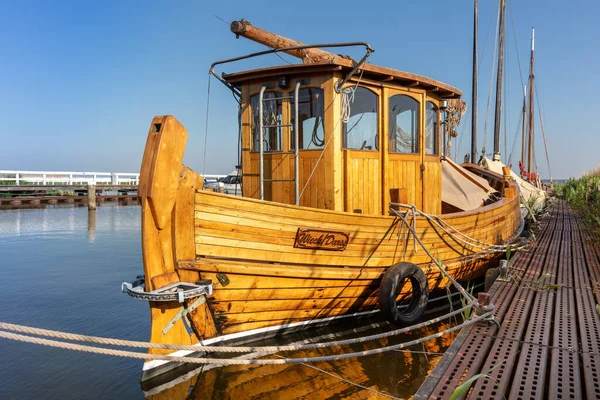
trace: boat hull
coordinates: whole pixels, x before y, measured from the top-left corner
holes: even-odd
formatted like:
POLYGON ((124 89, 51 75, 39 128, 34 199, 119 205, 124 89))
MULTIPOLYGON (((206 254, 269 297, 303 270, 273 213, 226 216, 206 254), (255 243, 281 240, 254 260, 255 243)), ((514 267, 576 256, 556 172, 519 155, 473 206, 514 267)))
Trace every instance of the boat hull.
MULTIPOLYGON (((263 334, 276 334, 287 328, 301 329, 314 323, 328 323, 344 317, 372 313, 378 310, 379 282, 387 269, 399 262, 409 262, 418 265, 425 272, 430 290, 447 287, 450 283, 441 273, 437 265, 440 261, 453 279, 466 281, 481 276, 500 254, 489 252, 484 244, 504 244, 514 238, 522 227, 517 187, 505 177, 485 171, 485 178, 504 195, 498 201, 472 211, 447 214, 437 217, 406 212, 404 219, 394 215, 366 215, 291 205, 226 195, 202 190, 203 178, 182 164, 187 131, 173 116, 162 116, 152 120, 141 169, 139 191, 142 208, 142 243, 146 291, 151 291, 176 282, 212 281, 213 292, 201 305, 192 298, 182 302, 150 302, 151 324, 150 340, 154 343, 185 344, 211 343, 263 334), (181 318, 182 305, 186 309, 196 306, 185 318, 181 318)), ((164 362, 150 362, 145 365, 146 376, 152 376, 164 362)), ((150 354, 169 354, 170 350, 150 349, 150 354)), ((405 287, 400 296, 410 297, 410 287, 405 287)))

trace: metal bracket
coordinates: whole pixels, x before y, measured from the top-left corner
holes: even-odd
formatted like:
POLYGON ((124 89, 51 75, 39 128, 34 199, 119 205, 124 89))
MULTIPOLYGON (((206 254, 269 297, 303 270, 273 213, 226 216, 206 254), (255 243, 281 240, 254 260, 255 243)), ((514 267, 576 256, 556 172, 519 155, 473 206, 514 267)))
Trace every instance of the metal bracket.
POLYGON ((227 286, 230 282, 230 281, 226 274, 221 272, 219 273, 217 273, 216 276, 218 280, 223 287, 227 286))
POLYGON ((335 90, 338 94, 342 92, 343 87, 349 80, 366 61, 367 59, 374 50, 373 50, 369 47, 367 47, 366 53, 363 57, 354 67, 351 72, 347 75, 346 76, 342 82, 337 82, 335 86, 335 90))
POLYGON ((508 260, 500 260, 500 274, 498 278, 496 279, 499 281, 505 282, 509 282, 511 280, 511 276, 509 275, 508 266, 508 260))
POLYGON ((167 324, 162 331, 163 335, 169 332, 169 331, 177 322, 180 319, 187 316, 190 313, 205 302, 206 300, 205 296, 201 296, 186 308, 185 306, 181 308, 178 312, 167 324))
POLYGON ((141 278, 132 283, 122 282, 121 291, 136 299, 161 302, 176 301, 182 303, 187 299, 205 295, 212 296, 212 281, 208 280, 201 281, 199 285, 185 282, 176 282, 150 292, 144 292, 145 280, 141 278))

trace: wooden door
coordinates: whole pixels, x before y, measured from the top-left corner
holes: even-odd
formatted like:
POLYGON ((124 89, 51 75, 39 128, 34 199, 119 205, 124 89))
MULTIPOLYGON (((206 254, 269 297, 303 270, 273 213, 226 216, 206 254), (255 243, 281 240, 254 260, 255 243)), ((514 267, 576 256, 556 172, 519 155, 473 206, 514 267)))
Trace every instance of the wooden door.
POLYGON ((349 99, 350 111, 348 121, 342 123, 342 145, 343 153, 345 202, 344 207, 345 211, 371 215, 382 215, 382 209, 382 177, 381 150, 380 91, 376 88, 359 87, 353 87, 354 93, 349 99))
POLYGON ((441 117, 439 109, 439 101, 427 97, 424 108, 424 125, 422 152, 422 173, 423 179, 422 183, 423 187, 423 206, 422 210, 427 213, 436 214, 441 214, 442 178, 441 163, 440 159, 441 149, 441 117))
POLYGON ((384 113, 385 129, 383 177, 384 186, 383 191, 384 205, 387 210, 390 200, 389 189, 402 189, 404 194, 404 202, 414 205, 419 209, 423 209, 423 177, 424 169, 422 150, 423 113, 422 106, 424 95, 422 91, 386 88, 384 92, 384 113))

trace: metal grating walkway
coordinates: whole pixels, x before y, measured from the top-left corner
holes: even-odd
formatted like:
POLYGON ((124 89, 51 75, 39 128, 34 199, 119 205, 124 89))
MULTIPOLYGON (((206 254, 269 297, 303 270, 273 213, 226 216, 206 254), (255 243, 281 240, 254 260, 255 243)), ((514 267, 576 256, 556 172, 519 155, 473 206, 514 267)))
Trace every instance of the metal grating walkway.
POLYGON ((417 392, 414 399, 447 399, 459 385, 476 374, 484 373, 489 376, 477 378, 466 398, 479 400, 496 399, 600 399, 600 319, 596 306, 600 301, 600 243, 583 229, 574 212, 560 200, 550 209, 550 215, 541 222, 536 242, 529 251, 517 254, 511 261, 511 275, 517 277, 509 282, 496 282, 490 290, 491 301, 496 307, 496 318, 500 323, 499 329, 494 325, 476 325, 463 330, 417 392))

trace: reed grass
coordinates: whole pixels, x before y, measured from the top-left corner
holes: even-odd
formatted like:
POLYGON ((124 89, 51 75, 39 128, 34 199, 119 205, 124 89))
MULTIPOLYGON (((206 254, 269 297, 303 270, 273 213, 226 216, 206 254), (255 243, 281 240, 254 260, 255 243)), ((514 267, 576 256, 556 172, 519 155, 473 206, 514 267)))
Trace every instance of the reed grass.
POLYGON ((600 234, 600 167, 587 173, 576 179, 570 179, 565 183, 556 187, 556 194, 560 197, 564 198, 571 206, 582 213, 585 217, 587 227, 595 233, 600 234))

